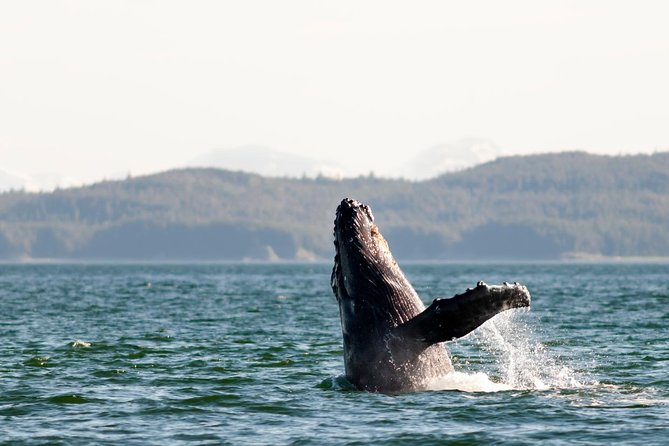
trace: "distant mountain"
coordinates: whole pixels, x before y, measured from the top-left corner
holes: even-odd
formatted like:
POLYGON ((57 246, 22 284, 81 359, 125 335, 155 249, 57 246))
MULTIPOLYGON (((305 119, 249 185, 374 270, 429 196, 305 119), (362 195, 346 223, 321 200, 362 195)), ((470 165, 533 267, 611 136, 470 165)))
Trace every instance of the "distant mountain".
POLYGON ((71 187, 82 183, 75 179, 52 173, 46 173, 32 176, 6 172, 0 169, 0 192, 5 192, 13 190, 18 191, 22 190, 31 192, 46 191, 51 191, 57 188, 62 188, 71 187))
POLYGON ((253 145, 248 145, 235 148, 215 150, 197 157, 187 164, 191 167, 209 167, 253 173, 271 177, 299 177, 303 176, 314 177, 321 175, 330 177, 339 178, 346 174, 345 168, 333 162, 319 160, 302 156, 278 151, 265 146, 253 145))
POLYGON ((440 174, 462 170, 482 163, 494 160, 501 155, 501 149, 490 140, 477 138, 470 138, 434 146, 421 152, 409 160, 395 172, 394 176, 415 180, 422 180, 436 177, 440 174))
POLYGON ((335 208, 343 197, 355 197, 370 204, 382 232, 398 259, 552 259, 600 256, 669 256, 669 153, 615 157, 568 153, 501 158, 475 167, 417 182, 366 177, 337 180, 325 178, 276 178, 218 169, 185 169, 45 193, 12 192, 0 194, 0 259, 68 258, 73 259, 154 259, 300 260, 329 259, 333 256, 332 225, 335 208))
MULTIPOLYGON (((334 162, 282 152, 265 146, 255 145, 247 145, 234 148, 214 150, 199 156, 187 164, 188 167, 210 167, 258 174, 270 177, 283 177, 298 178, 304 176, 313 178, 320 175, 332 178, 356 177, 360 172, 351 172, 350 167, 334 162)), ((461 170, 496 159, 502 152, 491 140, 476 138, 469 138, 432 147, 421 152, 397 168, 387 173, 392 177, 419 180, 433 178, 441 174, 461 170)), ((377 176, 384 176, 384 172, 375 172, 377 176)))
POLYGON ((0 170, 0 192, 4 191, 25 189, 28 182, 28 180, 18 175, 12 174, 3 170, 0 170))

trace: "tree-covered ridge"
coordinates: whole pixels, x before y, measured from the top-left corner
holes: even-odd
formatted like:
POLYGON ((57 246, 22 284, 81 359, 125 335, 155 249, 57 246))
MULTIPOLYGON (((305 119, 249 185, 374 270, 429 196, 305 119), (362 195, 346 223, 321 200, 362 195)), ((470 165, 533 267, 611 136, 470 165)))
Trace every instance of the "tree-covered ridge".
POLYGON ((504 158, 460 172, 447 174, 424 182, 363 177, 345 180, 272 178, 251 174, 213 169, 183 169, 118 181, 108 181, 85 187, 36 194, 17 192, 0 194, 0 258, 125 258, 282 259, 330 258, 332 249, 332 223, 336 206, 343 197, 355 197, 370 204, 397 257, 425 259, 454 258, 557 258, 570 253, 631 256, 669 256, 669 153, 615 157, 568 153, 504 158))

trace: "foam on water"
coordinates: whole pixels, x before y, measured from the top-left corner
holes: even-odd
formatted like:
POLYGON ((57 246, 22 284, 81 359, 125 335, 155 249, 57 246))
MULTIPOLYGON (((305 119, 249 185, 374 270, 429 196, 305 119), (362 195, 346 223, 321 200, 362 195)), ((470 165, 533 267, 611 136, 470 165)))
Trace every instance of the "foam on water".
POLYGON ((468 373, 464 372, 454 371, 442 377, 430 381, 428 385, 428 390, 456 390, 466 392, 493 392, 513 390, 512 387, 504 383, 493 382, 486 373, 482 372, 468 373))

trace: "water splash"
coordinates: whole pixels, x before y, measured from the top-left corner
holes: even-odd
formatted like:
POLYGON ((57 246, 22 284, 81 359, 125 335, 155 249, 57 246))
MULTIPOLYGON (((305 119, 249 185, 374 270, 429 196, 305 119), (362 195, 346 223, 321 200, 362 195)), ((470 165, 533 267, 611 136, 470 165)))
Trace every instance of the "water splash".
POLYGON ((537 340, 531 325, 517 316, 525 310, 516 310, 497 315, 465 338, 449 346, 452 351, 462 348, 468 351, 462 355, 473 359, 463 362, 458 358, 454 358, 455 368, 463 369, 431 382, 429 388, 435 390, 458 390, 472 392, 491 392, 509 390, 539 390, 580 388, 586 385, 596 384, 588 381, 537 340))

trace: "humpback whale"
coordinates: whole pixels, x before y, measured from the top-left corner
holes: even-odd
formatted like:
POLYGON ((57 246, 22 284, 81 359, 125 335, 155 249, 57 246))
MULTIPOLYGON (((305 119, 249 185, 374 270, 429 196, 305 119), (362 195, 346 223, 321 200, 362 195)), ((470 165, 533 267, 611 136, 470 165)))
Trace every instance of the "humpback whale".
POLYGON ((427 309, 394 259, 388 245, 376 225, 370 207, 355 200, 345 198, 338 207, 334 224, 335 259, 331 277, 331 286, 338 302, 342 329, 346 379, 358 389, 386 393, 426 390, 430 382, 454 370, 447 350, 442 343, 464 336, 498 313, 512 308, 529 307, 531 295, 525 286, 518 284, 488 285, 482 282, 451 298, 435 299, 427 309))

